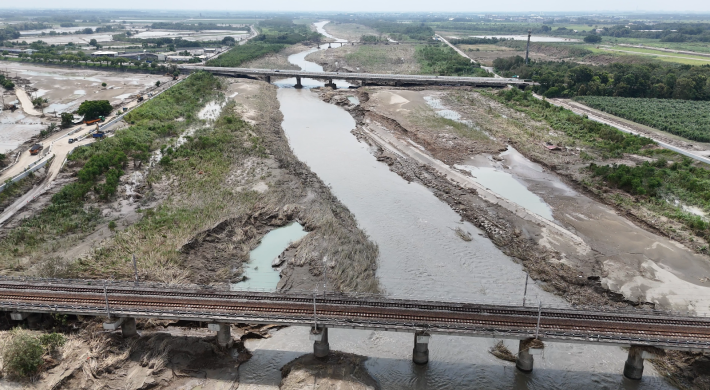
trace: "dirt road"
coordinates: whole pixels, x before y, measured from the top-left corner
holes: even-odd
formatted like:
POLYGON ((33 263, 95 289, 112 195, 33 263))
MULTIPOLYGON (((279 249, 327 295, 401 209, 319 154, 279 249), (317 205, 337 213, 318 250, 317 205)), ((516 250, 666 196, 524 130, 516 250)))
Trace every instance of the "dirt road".
POLYGON ((38 116, 42 115, 42 113, 34 109, 31 100, 25 91, 19 88, 15 88, 17 98, 18 98, 25 113, 29 115, 38 116))
MULTIPOLYGON (((443 42, 449 46, 462 56, 468 59, 473 63, 478 63, 477 61, 471 58, 467 55, 461 50, 449 42, 439 34, 434 35, 437 37, 443 42)), ((502 77, 494 72, 494 68, 493 67, 489 67, 481 66, 481 68, 492 74, 496 78, 502 78, 502 77)))
MULTIPOLYGON (((50 153, 54 154, 54 158, 47 168, 47 176, 43 182, 29 191, 4 210, 0 217, 0 226, 18 211, 51 187, 55 178, 59 173, 68 155, 77 147, 93 143, 94 139, 90 137, 90 133, 95 129, 95 125, 88 126, 81 124, 54 134, 44 141, 45 147, 51 147, 50 153), (70 137, 80 139, 72 144, 67 143, 70 137)), ((15 164, 4 172, 0 178, 1 183, 21 173, 33 162, 38 161, 42 157, 29 155, 29 152, 24 152, 15 164)), ((121 121, 127 113, 116 111, 115 115, 107 118, 108 122, 99 128, 103 131, 108 130, 121 121)), ((143 101, 143 103, 157 96, 176 84, 178 82, 164 83, 164 88, 150 98, 143 101)), ((139 105, 134 99, 125 106, 129 111, 139 105)))
MULTIPOLYGON (((563 99, 547 99, 551 104, 568 109, 579 115, 586 115, 592 120, 609 125, 616 128, 621 131, 650 138, 660 146, 667 149, 671 150, 706 164, 710 164, 710 159, 701 155, 702 152, 688 149, 670 144, 656 135, 646 132, 642 132, 635 129, 620 122, 619 119, 611 115, 576 102, 563 99)), ((542 96, 534 94, 535 97, 542 99, 542 96)))

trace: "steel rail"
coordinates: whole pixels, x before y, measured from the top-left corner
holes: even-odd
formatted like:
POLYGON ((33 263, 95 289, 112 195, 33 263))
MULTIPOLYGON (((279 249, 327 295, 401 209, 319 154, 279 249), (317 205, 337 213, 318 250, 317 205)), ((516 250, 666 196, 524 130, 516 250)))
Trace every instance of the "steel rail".
MULTIPOLYGON (((103 285, 77 285, 56 283, 0 280, 0 308, 13 311, 40 312, 56 312, 102 316, 106 314, 106 299, 110 307, 112 316, 131 316, 252 322, 308 325, 312 323, 312 295, 222 291, 198 289, 190 290, 171 288, 135 288, 108 285, 104 296, 103 285)), ((329 295, 316 297, 319 322, 327 326, 405 330, 426 329, 433 332, 469 335, 504 334, 518 338, 534 334, 537 327, 538 309, 512 306, 374 298, 329 295)), ((710 349, 710 319, 700 317, 599 312, 588 312, 572 309, 541 309, 540 331, 543 338, 584 340, 620 344, 638 343, 679 348, 710 349)))

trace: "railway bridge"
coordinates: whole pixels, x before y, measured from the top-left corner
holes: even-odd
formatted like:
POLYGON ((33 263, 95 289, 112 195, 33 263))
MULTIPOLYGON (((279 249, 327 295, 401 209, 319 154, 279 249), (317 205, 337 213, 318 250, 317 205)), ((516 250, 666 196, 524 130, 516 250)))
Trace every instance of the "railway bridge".
POLYGON ((396 299, 373 295, 318 293, 291 293, 228 291, 207 287, 174 287, 139 283, 80 280, 12 278, 2 277, 0 281, 0 311, 9 312, 13 321, 34 320, 45 313, 105 317, 104 329, 110 330, 121 329, 124 336, 137 336, 135 318, 150 318, 209 322, 209 329, 216 331, 218 344, 225 346, 231 342, 230 324, 239 323, 311 326, 310 338, 314 341, 314 353, 318 358, 329 355, 328 329, 337 328, 405 332, 413 333, 413 361, 422 365, 428 362, 428 342, 437 335, 483 337, 521 340, 516 365, 521 371, 532 371, 534 356, 540 352, 544 342, 564 342, 615 345, 630 348, 623 375, 632 379, 640 379, 643 371, 643 360, 668 349, 702 352, 710 351, 710 318, 656 311, 626 310, 612 311, 592 310, 585 308, 557 308, 396 299))
POLYGON ((420 75, 384 74, 337 72, 316 72, 291 70, 261 69, 226 67, 215 67, 182 65, 178 67, 181 72, 192 72, 202 70, 218 75, 233 77, 243 77, 264 79, 270 83, 272 78, 296 78, 295 87, 300 88, 302 78, 307 78, 327 81, 325 86, 337 87, 333 80, 342 80, 361 85, 387 85, 404 86, 427 85, 443 85, 504 88, 510 85, 523 89, 533 84, 533 81, 511 78, 475 77, 420 75))

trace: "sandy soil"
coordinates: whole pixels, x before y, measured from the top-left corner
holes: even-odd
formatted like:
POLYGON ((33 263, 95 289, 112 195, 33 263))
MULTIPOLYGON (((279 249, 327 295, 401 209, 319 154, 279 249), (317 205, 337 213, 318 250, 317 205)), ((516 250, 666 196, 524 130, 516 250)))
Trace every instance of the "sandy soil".
POLYGON ((299 357, 286 365, 281 369, 283 378, 279 387, 282 390, 318 389, 337 390, 375 390, 380 388, 376 381, 368 374, 363 365, 366 358, 361 356, 333 351, 324 359, 319 359, 310 354, 299 357))
MULTIPOLYGON (((245 349, 243 341, 250 338, 268 338, 270 326, 256 327, 245 325, 232 326, 232 345, 227 348, 222 348, 216 345, 214 332, 208 330, 205 323, 179 323, 167 321, 138 320, 139 337, 124 339, 119 332, 104 332, 99 319, 81 323, 71 319, 69 325, 58 327, 67 337, 66 344, 54 353, 45 355, 45 367, 34 381, 13 381, 7 378, 0 379, 0 388, 7 389, 47 390, 70 389, 96 389, 101 388, 134 390, 157 389, 195 389, 226 390, 238 387, 238 366, 250 358, 250 353, 245 349)), ((0 331, 0 342, 10 335, 8 331, 0 331)), ((44 318, 43 325, 50 324, 52 319, 44 318)))
MULTIPOLYGON (((84 100, 107 100, 115 106, 128 104, 135 99, 136 94, 152 90, 156 81, 166 82, 172 79, 165 76, 137 74, 85 69, 66 69, 8 62, 0 62, 0 67, 21 83, 23 88, 28 88, 34 97, 42 97, 48 99, 49 105, 43 109, 45 116, 40 118, 41 112, 31 112, 26 114, 18 110, 12 112, 8 110, 0 111, 0 123, 3 131, 0 132, 0 153, 12 151, 37 134, 51 122, 59 123, 58 113, 75 111, 84 100), (102 82, 107 83, 107 87, 101 87, 102 82)), ((5 99, 8 104, 11 100, 6 95, 5 99)), ((22 103, 22 107, 26 108, 28 104, 22 103)), ((32 106, 30 102, 29 107, 33 111, 32 106)))
MULTIPOLYGON (((631 302, 648 302, 659 308, 694 311, 700 313, 710 313, 710 299, 705 299, 710 288, 707 277, 710 273, 710 260, 677 242, 660 235, 634 219, 629 220, 612 208, 589 196, 569 178, 578 158, 574 152, 552 154, 544 148, 542 140, 525 139, 513 129, 537 128, 535 134, 549 134, 551 130, 520 115, 497 106, 491 111, 492 102, 473 92, 447 92, 443 90, 400 90, 384 88, 368 88, 368 94, 361 93, 362 108, 350 110, 358 120, 364 135, 385 150, 394 146, 395 152, 383 153, 383 161, 396 165, 392 160, 401 160, 403 156, 434 169, 437 174, 455 180, 459 188, 472 188, 488 207, 495 203, 513 214, 505 221, 516 229, 526 230, 540 252, 550 251, 546 261, 551 264, 564 264, 566 270, 576 275, 570 280, 555 280, 541 274, 545 270, 532 267, 540 265, 522 259, 533 275, 550 282, 550 288, 576 302, 593 302, 597 299, 584 295, 596 289, 576 291, 568 286, 601 280, 598 285, 631 302), (553 235, 549 226, 525 217, 509 206, 489 197, 486 191, 472 186, 445 169, 457 164, 488 167, 511 174, 551 207, 556 225, 573 234, 569 236, 553 235), (428 120, 436 116, 423 98, 435 96, 445 102, 446 107, 461 114, 463 120, 467 120, 499 141, 466 137, 444 122, 428 120), (564 162, 570 167, 570 171, 556 172, 548 168, 564 162), (506 143, 520 147, 520 153, 509 151, 499 156, 506 143), (585 244, 577 245, 574 237, 581 238, 585 244), (542 162, 543 166, 531 162, 526 157, 542 162), (462 95, 470 97, 464 103, 462 95), (555 284, 563 281, 567 286, 555 284)), ((456 202, 454 207, 465 212, 471 208, 464 202, 456 202)), ((439 191, 439 181, 425 183, 439 191)), ((401 174, 412 174, 406 167, 399 169, 401 174)), ((422 174, 414 173, 413 179, 421 179, 422 174)), ((339 100, 326 95, 325 100, 339 100)))
POLYGON ((394 44, 380 44, 376 45, 362 45, 335 47, 328 50, 322 50, 307 55, 306 60, 315 62, 323 66, 325 71, 354 72, 406 74, 419 74, 421 68, 414 56, 416 49, 415 45, 405 44, 400 45, 394 44))
POLYGON ((301 68, 288 62, 288 56, 304 51, 310 48, 301 44, 296 45, 293 45, 286 48, 277 53, 270 54, 266 56, 242 64, 241 67, 247 68, 266 69, 299 70, 301 68))
POLYGON ((324 25, 325 31, 331 35, 351 42, 359 42, 363 34, 364 35, 370 35, 379 36, 380 34, 378 31, 363 25, 352 23, 348 23, 332 22, 332 21, 324 25))

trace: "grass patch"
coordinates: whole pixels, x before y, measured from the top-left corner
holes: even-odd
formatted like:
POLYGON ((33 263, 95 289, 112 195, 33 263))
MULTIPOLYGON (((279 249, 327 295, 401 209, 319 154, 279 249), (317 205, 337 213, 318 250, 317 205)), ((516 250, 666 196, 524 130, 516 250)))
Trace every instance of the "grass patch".
POLYGON ((244 45, 238 45, 218 57, 207 62, 207 66, 228 67, 237 67, 249 61, 263 57, 270 54, 279 52, 287 46, 286 44, 270 43, 251 43, 251 42, 244 45))
POLYGON ((487 71, 481 69, 479 64, 473 63, 468 59, 463 57, 450 47, 441 45, 435 46, 422 46, 417 48, 415 57, 420 62, 422 69, 422 73, 447 76, 465 76, 490 77, 487 71))
POLYGON ((148 161, 151 151, 157 149, 163 140, 175 136, 197 119, 196 114, 205 103, 214 98, 221 85, 216 77, 202 71, 192 75, 180 83, 128 114, 124 119, 132 124, 128 129, 118 131, 115 136, 76 150, 68 159, 83 166, 77 173, 77 180, 63 188, 53 196, 49 205, 36 215, 23 221, 0 240, 0 266, 5 269, 12 268, 19 271, 20 258, 32 260, 38 252, 54 252, 60 245, 56 240, 69 235, 80 235, 93 231, 102 218, 98 208, 86 204, 88 200, 109 200, 116 192, 120 177, 129 161, 148 161), (186 118, 181 123, 176 118, 186 118))

